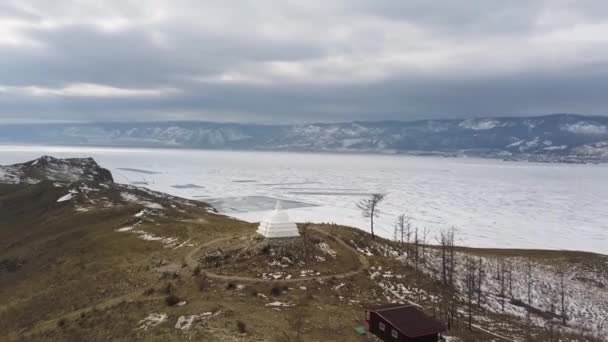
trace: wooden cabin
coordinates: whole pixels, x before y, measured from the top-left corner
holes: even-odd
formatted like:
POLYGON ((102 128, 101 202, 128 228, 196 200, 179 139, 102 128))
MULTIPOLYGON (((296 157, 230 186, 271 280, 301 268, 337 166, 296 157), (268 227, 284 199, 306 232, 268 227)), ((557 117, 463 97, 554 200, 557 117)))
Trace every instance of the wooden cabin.
POLYGON ((388 304, 369 307, 366 311, 365 327, 367 331, 373 334, 383 341, 388 342, 438 342, 442 332, 447 329, 441 322, 427 315, 414 305, 406 304, 388 304))

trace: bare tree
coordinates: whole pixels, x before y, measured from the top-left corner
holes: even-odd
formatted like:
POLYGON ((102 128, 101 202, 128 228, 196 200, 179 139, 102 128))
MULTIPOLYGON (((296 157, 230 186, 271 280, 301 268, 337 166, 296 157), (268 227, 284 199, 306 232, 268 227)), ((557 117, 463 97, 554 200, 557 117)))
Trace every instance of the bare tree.
POLYGON ((415 227, 414 230, 414 259, 415 267, 416 275, 418 271, 419 257, 419 240, 418 227, 415 227))
POLYGON ((453 286, 454 275, 455 265, 455 228, 451 228, 448 230, 442 230, 440 233, 440 238, 439 238, 441 249, 441 273, 442 281, 445 286, 453 286))
POLYGON ((483 262, 481 257, 479 257, 478 264, 478 274, 477 295, 477 304, 478 308, 481 308, 482 286, 482 284, 484 273, 483 262))
POLYGON ((426 248, 428 244, 428 239, 429 231, 427 227, 426 226, 423 230, 422 241, 422 259, 424 263, 426 259, 426 248))
POLYGON ((468 329, 472 331, 472 314, 473 298, 475 294, 476 288, 476 277, 475 275, 476 271, 476 267, 475 262, 473 258, 468 255, 465 260, 465 285, 467 306, 468 320, 468 329))
POLYGON ((304 264, 307 264, 308 259, 309 239, 309 234, 308 227, 311 223, 306 223, 301 226, 300 232, 302 244, 302 251, 304 264))
POLYGON ((443 284, 447 286, 447 280, 448 254, 448 232, 444 230, 443 229, 440 233, 440 236, 439 241, 441 248, 441 279, 443 284))
POLYGON ((408 260, 410 257, 411 247, 410 242, 412 234, 412 224, 411 220, 408 216, 406 221, 405 224, 405 229, 406 247, 406 251, 407 255, 406 256, 408 260))
POLYGON ((306 327, 306 320, 307 314, 306 309, 307 303, 303 302, 299 302, 296 306, 292 312, 287 316, 287 320, 289 327, 289 332, 283 332, 283 341, 296 342, 300 342, 305 341, 304 335, 304 331, 306 327))
POLYGON ((500 273, 499 272, 500 291, 501 309, 504 313, 505 301, 506 294, 505 283, 505 278, 504 273, 505 275, 504 263, 502 261, 499 263, 499 267, 500 273))
POLYGON ((532 264, 530 259, 527 259, 526 277, 527 291, 527 295, 528 305, 532 306, 532 264))
POLYGON ((384 199, 386 195, 377 193, 371 195, 370 198, 364 199, 359 202, 356 206, 362 211, 362 216, 366 218, 370 218, 370 231, 373 239, 375 239, 374 228, 374 218, 379 216, 378 206, 384 199))
POLYGON ((508 278, 509 294, 510 298, 513 298, 512 283, 513 264, 512 260, 510 259, 509 258, 508 265, 508 274, 509 280, 508 278))
POLYGON ((393 241, 395 242, 399 242, 399 227, 398 222, 395 222, 393 229, 393 241))
POLYGON ((409 245, 411 232, 411 218, 404 213, 397 217, 395 224, 394 239, 400 243, 401 250, 402 254, 405 246, 408 250, 406 250, 406 257, 410 258, 409 257, 409 245))
POLYGON ((560 272, 560 289, 561 309, 562 323, 565 327, 567 319, 567 315, 565 303, 565 296, 564 275, 564 271, 560 272))
POLYGON ((395 240, 399 242, 402 247, 403 247, 404 242, 405 230, 406 218, 405 214, 402 214, 397 217, 395 224, 395 240))
POLYGON ((449 229, 448 241, 449 253, 448 276, 448 282, 450 286, 454 286, 455 270, 456 267, 455 262, 456 264, 455 257, 455 228, 453 227, 449 229))

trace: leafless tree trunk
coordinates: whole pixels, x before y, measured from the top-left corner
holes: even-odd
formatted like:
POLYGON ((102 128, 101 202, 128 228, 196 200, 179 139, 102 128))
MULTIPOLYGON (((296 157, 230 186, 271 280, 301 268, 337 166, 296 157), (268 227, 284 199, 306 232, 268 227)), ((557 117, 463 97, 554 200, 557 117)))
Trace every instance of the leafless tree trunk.
POLYGON ((283 333, 283 337, 284 337, 286 341, 301 342, 305 341, 304 335, 304 331, 306 326, 306 319, 307 315, 306 308, 307 302, 299 302, 296 306, 292 312, 287 316, 287 320, 289 325, 289 331, 283 333))
POLYGON ((407 244, 406 245, 406 257, 409 261, 411 250, 410 241, 412 233, 412 225, 411 220, 408 216, 406 223, 405 221, 405 228, 406 234, 405 232, 407 244))
POLYGON ((414 259, 416 275, 418 273, 419 255, 419 244, 418 231, 418 227, 415 227, 414 234, 414 259))
POLYGON ((441 231, 440 234, 441 257, 441 276, 442 282, 446 287, 447 285, 447 266, 448 268, 447 261, 448 240, 447 235, 448 233, 445 231, 441 231))
POLYGON ((308 260, 308 239, 309 241, 308 233, 308 229, 309 223, 305 223, 302 227, 301 231, 300 231, 302 242, 302 251, 304 264, 307 264, 308 260))
POLYGON ((503 313, 504 311, 505 303, 505 299, 506 295, 505 290, 504 264, 502 262, 499 264, 500 274, 500 291, 501 305, 501 309, 503 313))
POLYGON ((527 293, 528 305, 532 306, 532 291, 531 293, 532 287, 532 264, 530 259, 528 259, 527 262, 526 278, 527 288, 527 293))
POLYGON ((477 304, 478 308, 481 308, 482 286, 482 283, 484 272, 482 259, 483 258, 479 257, 478 264, 478 274, 477 295, 477 304))
POLYGON ((453 285, 453 276, 455 265, 455 252, 454 237, 455 231, 453 227, 448 230, 443 230, 440 232, 439 241, 441 249, 441 277, 442 283, 446 286, 453 285))
POLYGON ((393 241, 395 242, 399 242, 399 228, 398 223, 397 221, 394 225, 393 230, 393 241))
POLYGON ((386 195, 377 193, 371 195, 370 198, 364 199, 359 202, 356 206, 362 211, 362 216, 366 218, 370 218, 370 231, 373 239, 375 239, 374 228, 374 218, 379 216, 378 206, 384 199, 386 195))
POLYGON ((455 261, 455 230, 453 227, 450 229, 449 240, 449 261, 450 261, 449 265, 449 269, 448 278, 450 286, 454 286, 455 261))
POLYGON ((465 267, 466 271, 465 276, 465 285, 467 302, 468 324, 468 329, 472 331, 472 313, 473 299, 476 289, 475 262, 472 257, 467 257, 465 263, 465 267))
POLYGON ((422 243, 422 257, 423 263, 426 259, 426 248, 428 244, 428 236, 429 232, 428 228, 425 227, 423 230, 422 243))
POLYGON ((512 260, 509 260, 508 262, 509 268, 508 272, 509 276, 508 282, 509 286, 509 297, 512 298, 513 298, 512 285, 512 276, 513 264, 512 260))
POLYGON ((561 305, 561 309, 562 323, 565 327, 567 319, 567 315, 565 303, 565 297, 564 276, 564 272, 560 272, 560 289, 561 305))

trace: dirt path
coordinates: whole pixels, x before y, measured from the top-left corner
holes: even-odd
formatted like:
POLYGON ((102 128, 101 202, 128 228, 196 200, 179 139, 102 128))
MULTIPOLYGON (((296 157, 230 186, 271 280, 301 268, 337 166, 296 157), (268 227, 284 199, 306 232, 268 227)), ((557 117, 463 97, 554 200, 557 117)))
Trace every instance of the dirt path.
MULTIPOLYGON (((356 250, 341 239, 319 228, 309 228, 326 236, 334 238, 338 243, 356 256, 357 256, 359 263, 359 267, 355 270, 343 273, 334 274, 319 276, 310 276, 287 279, 264 279, 251 277, 224 275, 217 274, 202 270, 206 276, 210 278, 227 281, 246 282, 253 282, 258 283, 262 282, 271 283, 292 283, 316 280, 326 280, 334 278, 339 279, 347 278, 355 275, 369 268, 369 263, 366 257, 362 255, 356 250)), ((195 255, 203 248, 225 240, 233 239, 231 237, 226 237, 213 240, 204 244, 200 245, 189 252, 185 257, 185 262, 192 271, 199 265, 197 260, 195 259, 195 255)))

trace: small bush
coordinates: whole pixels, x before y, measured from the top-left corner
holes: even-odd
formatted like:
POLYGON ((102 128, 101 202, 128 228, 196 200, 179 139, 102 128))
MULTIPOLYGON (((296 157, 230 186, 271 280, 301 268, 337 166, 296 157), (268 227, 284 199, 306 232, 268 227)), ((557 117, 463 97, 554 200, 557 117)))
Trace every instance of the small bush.
POLYGON ((247 328, 246 324, 242 321, 238 320, 236 323, 237 331, 242 334, 243 334, 247 332, 247 328))
POLYGON ((150 288, 146 289, 143 293, 144 295, 148 296, 153 294, 155 290, 154 288, 150 288))
POLYGON ((277 286, 275 286, 271 288, 270 293, 273 296, 280 296, 282 294, 282 290, 281 287, 277 286))
POLYGON ((265 245, 261 250, 261 253, 265 255, 266 255, 270 254, 271 248, 269 245, 265 245))
POLYGON ((175 295, 171 294, 165 297, 165 303, 169 306, 173 306, 180 302, 180 298, 175 295))
POLYGON ((66 323, 66 320, 62 318, 63 319, 61 319, 57 322, 57 326, 62 328, 65 327, 66 323))
POLYGON ((195 282, 197 287, 199 290, 199 291, 203 291, 205 290, 209 287, 209 283, 208 280, 206 276, 202 274, 200 274, 195 278, 195 282))
POLYGON ((200 265, 197 265, 193 271, 193 275, 196 276, 200 275, 201 271, 201 269, 200 265))
POLYGON ((257 289, 253 288, 251 289, 250 290, 250 294, 253 296, 257 296, 258 294, 258 293, 257 289))
POLYGON ((163 286, 160 290, 161 293, 168 294, 172 294, 174 291, 174 285, 171 283, 167 283, 167 284, 163 286))
POLYGON ((232 290, 236 288, 236 284, 232 282, 230 282, 226 285, 226 289, 228 290, 232 290))

